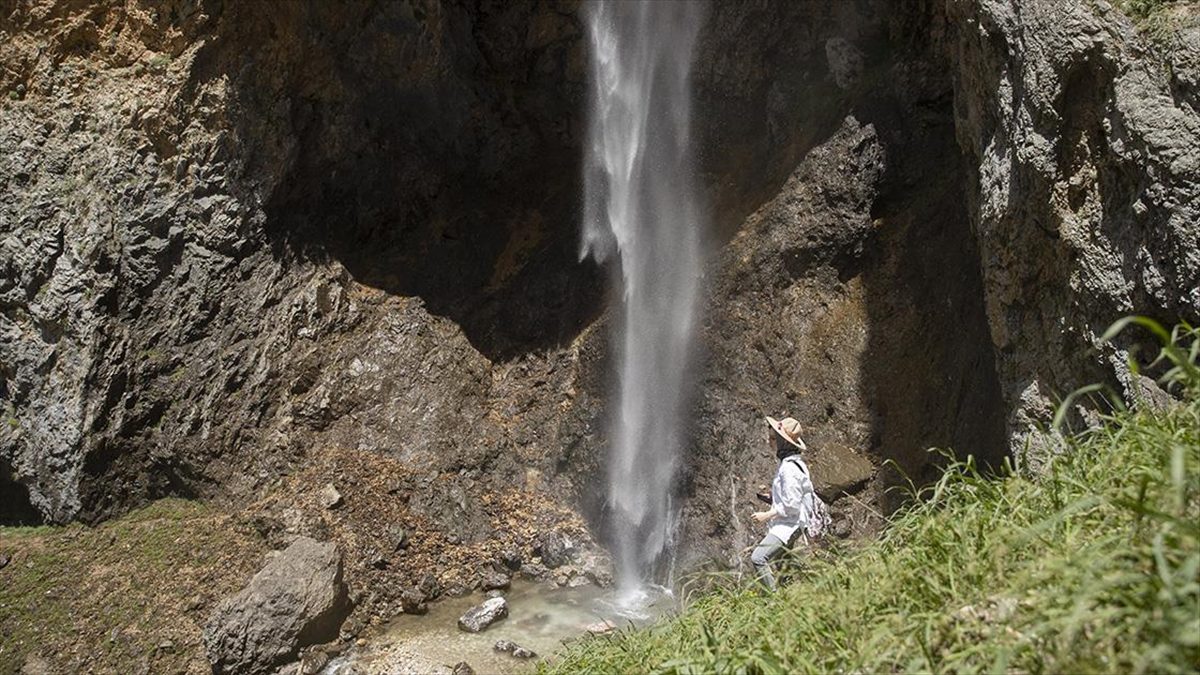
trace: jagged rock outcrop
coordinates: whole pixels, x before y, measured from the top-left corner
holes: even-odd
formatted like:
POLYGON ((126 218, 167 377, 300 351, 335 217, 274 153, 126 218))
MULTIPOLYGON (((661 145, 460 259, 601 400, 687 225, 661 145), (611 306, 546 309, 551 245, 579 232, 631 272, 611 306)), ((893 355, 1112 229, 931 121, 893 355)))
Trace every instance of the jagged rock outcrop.
MULTIPOLYGON (((1017 3, 980 1, 948 4, 948 16, 954 28, 956 134, 968 160, 972 226, 978 239, 988 323, 1007 412, 1010 444, 1015 454, 1022 451, 1029 432, 1048 422, 1058 401, 1083 384, 1096 381, 1119 382, 1132 401, 1136 385, 1127 377, 1124 349, 1132 345, 1126 336, 1113 347, 1098 340, 1111 323, 1129 313, 1148 315, 1169 323, 1182 319, 1195 323, 1200 313, 1200 118, 1195 102, 1194 68, 1200 48, 1195 7, 1178 15, 1191 34, 1163 54, 1136 32, 1131 22, 1107 3, 1076 3, 1036 0, 1017 3)), ((1035 465, 1043 459, 1035 452, 1029 458, 1035 465)))
MULTIPOLYGON (((577 33, 570 7, 444 7, 441 3, 244 5, 204 2, 77 5, 45 0, 3 9, 3 104, 0 222, 4 425, 0 429, 0 479, 4 480, 6 513, 54 521, 97 518, 148 498, 169 493, 247 495, 296 465, 314 443, 392 454, 435 474, 491 466, 486 486, 504 486, 553 477, 551 449, 578 442, 599 406, 586 378, 603 379, 593 353, 600 340, 570 342, 600 310, 595 270, 574 262, 573 223, 564 219, 565 183, 545 180, 576 160, 569 123, 582 80, 565 47, 577 33), (561 419, 583 420, 558 434, 561 419)), ((446 493, 421 506, 427 512, 457 511, 460 499, 446 493)), ((462 522, 463 538, 482 537, 490 527, 478 517, 462 522)))

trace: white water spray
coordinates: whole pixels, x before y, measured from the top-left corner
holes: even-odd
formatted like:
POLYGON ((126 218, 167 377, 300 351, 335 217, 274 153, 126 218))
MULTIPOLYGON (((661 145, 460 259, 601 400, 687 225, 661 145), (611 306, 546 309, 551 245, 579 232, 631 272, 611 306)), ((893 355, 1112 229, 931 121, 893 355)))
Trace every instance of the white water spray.
POLYGON ((619 591, 626 596, 640 594, 661 555, 671 548, 677 509, 672 503, 673 482, 685 436, 683 423, 693 356, 705 222, 693 185, 693 156, 689 131, 691 112, 690 70, 694 47, 706 7, 699 1, 597 0, 585 10, 591 47, 590 126, 584 167, 586 192, 581 257, 591 256, 601 263, 612 258, 618 267, 623 300, 618 325, 618 396, 611 437, 608 505, 614 518, 613 539, 619 591))

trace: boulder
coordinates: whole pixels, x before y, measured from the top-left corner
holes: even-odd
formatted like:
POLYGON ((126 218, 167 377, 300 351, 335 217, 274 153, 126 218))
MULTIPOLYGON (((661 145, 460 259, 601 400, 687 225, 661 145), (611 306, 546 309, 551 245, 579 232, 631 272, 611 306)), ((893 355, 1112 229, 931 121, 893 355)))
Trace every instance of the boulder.
POLYGON ((452 675, 476 675, 476 671, 465 661, 460 661, 454 665, 451 671, 452 675))
POLYGON ((295 659, 302 647, 336 639, 339 627, 351 608, 343 578, 341 557, 335 544, 319 542, 302 536, 265 565, 242 590, 220 602, 206 624, 203 635, 206 652, 214 673, 254 674, 271 672, 280 665, 295 659))
POLYGON ((486 591, 509 588, 511 584, 511 576, 498 572, 490 572, 483 575, 481 585, 482 589, 486 591))
POLYGON ((836 443, 824 443, 810 456, 804 458, 810 469, 816 493, 827 502, 831 503, 845 495, 860 490, 874 474, 876 468, 870 461, 850 448, 836 443))
POLYGON ((416 587, 412 587, 403 592, 400 599, 403 612, 409 614, 421 615, 428 612, 427 599, 424 593, 416 587))
POLYGON ((508 605, 504 597, 487 599, 482 603, 471 608, 458 620, 458 625, 461 630, 474 633, 481 632, 508 615, 508 605))
POLYGON ((541 535, 538 539, 535 551, 541 558, 544 565, 551 569, 559 567, 572 561, 576 552, 576 544, 565 534, 556 530, 552 530, 541 535))
POLYGON ((522 556, 518 550, 514 549, 505 549, 500 555, 500 562, 508 569, 514 572, 520 569, 523 562, 522 556))
POLYGON ((606 588, 612 585, 614 580, 614 571, 611 559, 605 554, 592 550, 586 550, 579 557, 576 567, 586 578, 599 587, 606 588))

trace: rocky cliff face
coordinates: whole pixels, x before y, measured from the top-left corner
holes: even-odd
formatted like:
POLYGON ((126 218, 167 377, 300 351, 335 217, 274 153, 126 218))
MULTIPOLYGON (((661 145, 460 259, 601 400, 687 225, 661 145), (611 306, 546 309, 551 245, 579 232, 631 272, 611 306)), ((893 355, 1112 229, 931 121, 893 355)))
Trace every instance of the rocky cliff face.
MULTIPOLYGON (((95 519, 167 493, 254 499, 308 464, 317 447, 384 457, 406 468, 393 492, 448 536, 429 547, 501 537, 529 546, 518 531, 493 531, 521 502, 492 496, 536 493, 583 509, 602 533, 607 381, 604 274, 576 256, 585 53, 575 3, 223 3, 210 0, 95 4, 44 0, 0 5, 0 400, 0 483, 5 521, 95 519)), ((1195 31, 1185 10, 1173 48, 1152 48, 1123 15, 1101 2, 860 2, 714 3, 695 73, 703 179, 718 224, 692 453, 683 485, 686 539, 706 554, 723 554, 750 535, 730 515, 770 472, 760 415, 787 411, 809 428, 817 474, 830 497, 857 490, 877 504, 883 458, 918 478, 932 464, 925 448, 946 445, 997 462, 1046 419, 1055 397, 1094 380, 1118 381, 1122 352, 1097 350, 1097 337, 1112 320, 1130 312, 1195 321, 1200 310, 1195 31)), ((869 529, 869 510, 844 501, 843 530, 869 529)))
MULTIPOLYGON (((1098 339, 1112 322, 1128 313, 1146 314, 1170 324, 1182 319, 1194 324, 1200 315, 1200 125, 1196 104, 1197 60, 1200 54, 1196 4, 1185 2, 1167 10, 1177 32, 1155 45, 1139 38, 1129 20, 1107 4, 1032 2, 1021 3, 981 2, 952 5, 948 16, 954 27, 956 133, 969 169, 966 193, 971 203, 971 223, 977 237, 990 335, 1002 386, 1012 450, 1020 454, 1036 424, 1047 422, 1058 400, 1083 383, 1120 380, 1120 388, 1131 401, 1140 386, 1126 376, 1124 344, 1102 345, 1098 339)), ((1036 451, 1028 458, 1036 465, 1042 460, 1036 451)))
POLYGON ((571 121, 581 83, 561 44, 576 33, 574 15, 554 10, 442 7, 440 3, 342 6, 194 3, 79 6, 51 2, 21 4, 3 11, 5 39, 4 220, 5 471, 28 491, 29 504, 46 519, 93 518, 163 492, 247 494, 285 472, 315 443, 393 454, 432 472, 489 469, 492 462, 525 465, 515 447, 557 444, 557 434, 535 440, 543 428, 519 419, 532 400, 553 411, 572 396, 579 350, 568 344, 600 311, 595 272, 575 264, 564 204, 572 175, 571 121))

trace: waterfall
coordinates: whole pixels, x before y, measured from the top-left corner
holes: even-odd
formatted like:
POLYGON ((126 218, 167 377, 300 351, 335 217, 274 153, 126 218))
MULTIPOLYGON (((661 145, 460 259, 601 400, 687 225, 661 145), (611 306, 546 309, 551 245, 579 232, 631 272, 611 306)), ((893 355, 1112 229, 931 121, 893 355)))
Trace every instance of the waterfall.
POLYGON ((584 168, 585 196, 581 256, 614 263, 621 292, 620 314, 615 316, 618 395, 610 438, 607 505, 613 518, 613 551, 620 591, 636 593, 651 579, 656 562, 671 548, 677 509, 672 503, 675 475, 687 434, 685 417, 693 358, 706 215, 696 199, 690 129, 691 106, 690 73, 695 42, 704 16, 705 3, 694 1, 661 1, 597 0, 585 7, 591 52, 589 130, 584 168))

